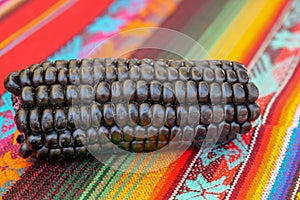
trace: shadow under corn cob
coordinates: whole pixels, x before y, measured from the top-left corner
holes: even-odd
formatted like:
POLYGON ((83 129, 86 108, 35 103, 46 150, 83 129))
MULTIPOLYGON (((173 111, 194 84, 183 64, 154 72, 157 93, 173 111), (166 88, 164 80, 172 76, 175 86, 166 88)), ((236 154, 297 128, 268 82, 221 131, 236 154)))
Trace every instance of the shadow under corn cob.
POLYGON ((51 62, 47 61, 10 74, 5 80, 5 88, 12 93, 13 103, 16 110, 15 121, 18 129, 21 133, 17 140, 21 145, 19 155, 25 158, 31 156, 41 160, 48 160, 71 159, 77 157, 83 157, 88 153, 87 149, 96 151, 103 150, 111 151, 116 146, 129 151, 138 152, 145 152, 154 151, 165 146, 176 137, 183 141, 191 140, 196 147, 200 147, 204 140, 213 143, 223 143, 231 140, 239 133, 247 133, 251 128, 251 121, 256 120, 260 114, 260 109, 256 102, 259 94, 257 87, 249 81, 248 73, 241 63, 234 62, 213 60, 209 61, 154 60, 148 59, 98 59, 89 59, 51 62))

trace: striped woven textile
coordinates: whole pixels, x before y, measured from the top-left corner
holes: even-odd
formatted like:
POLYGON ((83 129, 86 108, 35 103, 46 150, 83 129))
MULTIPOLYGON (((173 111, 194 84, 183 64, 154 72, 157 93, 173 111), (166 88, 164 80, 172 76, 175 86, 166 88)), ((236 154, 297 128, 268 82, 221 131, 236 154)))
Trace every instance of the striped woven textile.
MULTIPOLYGON (((17 132, 14 122, 14 112, 9 93, 4 90, 3 84, 0 84, 1 97, 0 102, 0 199, 217 199, 300 199, 300 33, 300 0, 244 0, 240 1, 212 0, 84 0, 49 0, 45 1, 35 0, 1 0, 0 5, 0 78, 1 82, 11 72, 45 60, 80 58, 85 57, 95 45, 120 32, 136 28, 151 27, 169 28, 185 34, 197 41, 208 51, 208 55, 214 59, 223 59, 239 61, 247 65, 252 79, 260 88, 261 94, 258 101, 262 110, 262 116, 249 133, 240 135, 228 144, 213 149, 207 154, 200 154, 198 149, 190 148, 180 158, 170 165, 155 171, 150 170, 154 162, 159 162, 158 157, 148 161, 139 156, 132 161, 134 167, 126 172, 110 168, 90 156, 82 161, 72 161, 57 163, 37 163, 19 158, 17 154, 19 146, 16 142, 17 132), (143 161, 146 166, 141 173, 135 173, 143 161)), ((116 43, 109 43, 104 54, 111 58, 119 51, 118 47, 129 42, 137 48, 159 36, 150 34, 143 42, 137 33, 130 41, 125 39, 116 43)), ((156 58, 169 55, 150 51, 134 52, 132 56, 156 58)), ((192 47, 188 53, 189 57, 198 54, 192 47)), ((113 157, 110 162, 117 162, 113 157)), ((170 37, 170 42, 176 40, 170 37)))

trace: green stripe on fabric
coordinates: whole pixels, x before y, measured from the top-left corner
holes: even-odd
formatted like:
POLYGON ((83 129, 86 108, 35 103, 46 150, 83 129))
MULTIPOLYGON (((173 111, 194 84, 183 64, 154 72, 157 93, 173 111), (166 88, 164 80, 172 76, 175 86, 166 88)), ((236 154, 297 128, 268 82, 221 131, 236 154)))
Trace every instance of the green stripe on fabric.
MULTIPOLYGON (((229 1, 225 6, 223 9, 207 29, 203 34, 198 40, 198 41, 208 52, 212 49, 216 42, 225 31, 227 28, 238 15, 247 1, 243 0, 244 1, 229 1)), ((190 52, 187 55, 188 58, 194 58, 196 54, 196 50, 192 48, 190 52)), ((215 55, 210 55, 213 56, 215 55)))
MULTIPOLYGON (((100 198, 106 199, 110 193, 111 191, 110 189, 115 187, 116 184, 119 180, 120 182, 121 177, 125 174, 123 173, 125 172, 117 170, 115 174, 114 173, 113 179, 110 180, 109 184, 107 184, 105 189, 101 191, 100 192, 100 193, 94 195, 97 195, 97 199, 98 198, 102 197, 100 198)), ((143 157, 141 157, 138 161, 138 163, 133 169, 134 170, 136 170, 138 166, 138 165, 139 164, 143 161, 143 157)), ((132 160, 137 156, 130 156, 130 161, 134 161, 132 160)))
MULTIPOLYGON (((93 171, 89 169, 91 169, 95 167, 97 163, 93 162, 89 162, 93 159, 89 159, 89 160, 81 162, 78 166, 76 166, 76 169, 74 174, 77 174, 81 169, 86 167, 87 164, 87 169, 84 170, 80 177, 84 177, 89 171, 93 171)), ((63 187, 64 189, 65 187, 65 182, 57 181, 59 182, 56 182, 48 194, 47 194, 46 198, 54 198, 48 195, 52 195, 50 194, 54 193, 58 195, 60 193, 58 192, 57 191, 59 186, 60 188, 59 192, 63 187)), ((61 177, 67 177, 70 175, 66 172, 68 171, 66 169, 61 175, 61 177)), ((70 179, 68 180, 72 180, 76 178, 77 177, 72 176, 68 178, 70 179)), ((59 180, 63 180, 62 178, 59 180)), ((77 164, 73 164, 75 165, 77 164)))
MULTIPOLYGON (((88 181, 88 183, 89 183, 85 189, 82 193, 79 199, 85 199, 86 196, 89 195, 90 191, 92 190, 94 185, 96 184, 94 183, 103 179, 105 177, 106 173, 110 173, 110 168, 105 166, 104 164, 101 168, 101 170, 96 172, 98 174, 94 175, 96 176, 90 177, 91 181, 88 181)), ((116 156, 113 156, 108 159, 106 164, 109 165, 114 161, 115 157, 116 156)))
POLYGON ((125 198, 126 199, 128 199, 134 190, 140 182, 144 177, 147 172, 153 164, 159 154, 160 153, 156 153, 153 157, 155 158, 151 160, 146 168, 145 172, 142 173, 137 182, 135 182, 135 183, 128 193, 127 194, 125 198))
MULTIPOLYGON (((81 182, 83 180, 88 182, 93 178, 95 173, 96 173, 94 169, 98 169, 100 163, 96 161, 93 161, 91 166, 88 166, 88 170, 84 170, 84 172, 81 176, 80 174, 80 178, 81 182), (87 172, 91 172, 92 173, 87 173, 87 172)), ((65 189, 65 188, 69 188, 68 185, 75 182, 74 180, 78 179, 78 178, 77 174, 76 176, 72 176, 73 178, 74 179, 70 179, 70 178, 65 182, 64 187, 61 187, 57 196, 55 196, 59 199, 67 199, 63 196, 65 189)), ((69 196, 72 193, 70 189, 68 192, 69 196)), ((104 168, 103 167, 101 164, 100 169, 104 168)), ((75 188, 74 185, 71 188, 75 188)))
MULTIPOLYGON (((124 182, 122 184, 118 190, 115 194, 113 198, 114 199, 116 199, 118 196, 122 191, 122 190, 126 185, 129 181, 130 179, 136 171, 137 171, 141 164, 144 160, 147 155, 145 154, 143 154, 139 160, 138 161, 138 162, 130 173, 126 178, 124 182)), ((158 156, 153 156, 151 159, 151 161, 157 157, 158 156)), ((147 167, 149 164, 148 162, 148 164, 147 167)))
MULTIPOLYGON (((97 177, 94 179, 93 178, 93 182, 89 184, 88 188, 81 194, 85 194, 80 197, 80 199, 84 199, 88 198, 92 195, 94 195, 95 191, 90 191, 94 188, 93 185, 97 187, 99 187, 99 183, 101 185, 103 185, 102 182, 103 181, 105 185, 105 183, 109 183, 111 179, 115 178, 115 175, 117 170, 112 169, 108 167, 104 167, 107 168, 103 171, 108 171, 108 172, 105 176, 101 176, 102 171, 98 172, 95 176, 97 177)), ((121 165, 123 165, 125 161, 129 162, 131 161, 130 157, 128 160, 128 156, 122 156, 119 162, 120 162, 121 165)), ((104 191, 107 185, 107 184, 102 187, 100 192, 104 191)), ((110 164, 109 162, 108 164, 110 164)))
MULTIPOLYGON (((96 162, 92 162, 97 164, 92 168, 91 168, 92 170, 90 170, 94 172, 89 174, 84 171, 84 175, 81 177, 87 177, 85 178, 87 179, 83 178, 84 182, 82 185, 82 179, 74 181, 74 187, 71 188, 71 190, 69 190, 67 194, 64 198, 66 199, 70 199, 74 198, 74 192, 75 194, 77 190, 80 189, 86 188, 89 184, 88 184, 94 176, 94 174, 96 170, 94 170, 92 169, 98 169, 99 166, 97 165, 100 163, 96 162)), ((104 167, 102 166, 102 164, 100 168, 104 167)))

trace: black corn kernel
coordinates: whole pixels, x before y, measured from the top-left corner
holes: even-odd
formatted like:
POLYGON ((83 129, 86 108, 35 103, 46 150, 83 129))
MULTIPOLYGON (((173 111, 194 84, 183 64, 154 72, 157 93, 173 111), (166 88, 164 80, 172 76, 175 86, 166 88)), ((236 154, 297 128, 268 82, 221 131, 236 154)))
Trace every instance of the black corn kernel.
POLYGON ((237 76, 234 70, 231 69, 227 69, 226 72, 226 76, 228 84, 229 83, 233 83, 237 82, 237 76))
POLYGON ((162 94, 162 87, 161 83, 156 81, 152 81, 150 84, 150 99, 154 102, 159 102, 161 100, 162 94))
POLYGON ((39 111, 37 107, 33 108, 31 111, 30 109, 29 119, 30 129, 35 132, 40 132, 41 130, 40 119, 40 115, 39 111))
POLYGON ((100 127, 102 121, 102 117, 101 108, 100 104, 99 104, 95 102, 93 103, 92 104, 90 109, 91 113, 91 122, 92 126, 96 127, 100 127))
POLYGON ((159 104, 155 104, 153 105, 151 110, 153 111, 149 112, 152 114, 152 124, 153 126, 158 128, 163 126, 165 119, 165 110, 163 106, 159 104))
POLYGON ((80 111, 79 109, 80 114, 80 118, 79 125, 81 128, 85 130, 91 127, 91 119, 90 110, 89 106, 85 105, 81 105, 83 106, 80 106, 80 111))
POLYGON ((123 86, 123 98, 128 101, 131 100, 133 100, 135 96, 135 89, 136 91, 135 87, 136 89, 135 82, 132 80, 125 80, 123 86))
POLYGON ((201 115, 200 115, 201 117, 200 122, 205 125, 209 125, 211 123, 213 115, 212 117, 212 111, 211 107, 210 107, 207 105, 202 105, 201 108, 201 115))
POLYGON ((207 82, 199 82, 198 85, 198 98, 199 102, 204 103, 208 102, 209 94, 209 86, 207 82))
POLYGON ((72 147, 65 147, 67 148, 63 148, 62 151, 62 155, 63 159, 68 160, 70 160, 74 158, 75 154, 74 148, 72 147))
POLYGON ((138 108, 136 104, 128 104, 128 119, 129 125, 133 126, 137 125, 137 124, 139 120, 138 108))
POLYGON ((97 132, 95 128, 89 128, 86 132, 87 143, 90 144, 94 144, 98 143, 98 136, 97 132))
POLYGON ((117 127, 115 126, 111 128, 110 132, 111 136, 111 140, 114 144, 118 144, 118 143, 122 142, 122 133, 120 129, 117 127))
POLYGON ((252 103, 254 103, 257 99, 259 95, 259 92, 257 86, 253 83, 249 82, 251 83, 248 83, 246 87, 247 87, 247 93, 248 97, 247 97, 249 102, 252 103))
POLYGON ((79 101, 79 97, 78 90, 77 86, 73 85, 67 85, 66 88, 66 103, 71 105, 74 104, 78 103, 79 101))
POLYGON ((75 146, 84 146, 87 142, 87 138, 86 134, 83 130, 79 129, 78 129, 74 131, 72 135, 74 142, 75 146))
POLYGON ((110 91, 108 83, 104 82, 100 82, 97 87, 96 90, 96 97, 95 97, 97 101, 97 102, 102 103, 104 103, 108 101, 110 97, 110 91))
POLYGON ((236 84, 233 84, 232 89, 233 87, 233 102, 236 104, 243 104, 246 100, 246 96, 245 91, 242 84, 238 83, 234 83, 236 84))
POLYGON ((81 63, 80 72, 80 83, 83 84, 87 84, 92 85, 94 81, 93 78, 93 70, 91 60, 87 59, 83 59, 81 63))
POLYGON ((60 160, 62 151, 60 151, 62 150, 58 148, 56 149, 50 149, 49 156, 49 161, 54 162, 60 160))
POLYGON ((40 106, 45 106, 49 105, 49 100, 48 87, 44 85, 43 85, 36 87, 36 97, 35 95, 37 105, 40 106))
POLYGON ((18 81, 19 76, 19 72, 12 72, 11 74, 6 77, 4 81, 4 85, 7 90, 13 94, 18 95, 20 93, 21 87, 17 81, 18 81))
POLYGON ((144 142, 142 141, 133 141, 131 144, 131 149, 133 152, 137 152, 138 153, 143 151, 144 149, 144 142))
POLYGON ((59 146, 62 147, 67 147, 72 146, 73 140, 72 142, 71 132, 67 130, 65 132, 64 130, 61 134, 60 132, 59 139, 59 146))
POLYGON ((165 110, 165 126, 170 127, 170 128, 173 127, 176 121, 176 115, 175 110, 171 107, 167 107, 165 110))
POLYGON ((231 84, 227 82, 226 82, 224 83, 223 83, 221 87, 222 87, 222 102, 225 103, 230 103, 232 101, 232 97, 233 93, 232 91, 231 84))
POLYGON ((36 154, 38 162, 39 161, 43 161, 48 159, 49 153, 49 149, 45 147, 42 148, 38 150, 37 149, 37 154, 36 154))
POLYGON ((187 103, 192 104, 198 104, 197 91, 197 86, 195 82, 193 81, 188 81, 187 84, 186 88, 187 98, 186 96, 187 100, 187 103))
POLYGON ((28 136, 27 140, 26 140, 28 148, 31 150, 35 150, 40 149, 43 145, 42 136, 39 134, 34 134, 36 135, 32 135, 28 136))
POLYGON ((214 71, 210 68, 204 68, 204 73, 203 80, 209 83, 213 82, 214 80, 215 74, 214 76, 214 71))
POLYGON ((20 157, 21 156, 23 158, 28 158, 31 154, 32 152, 28 147, 26 143, 22 143, 21 145, 18 153, 20 157))
POLYGON ((108 104, 104 104, 103 109, 103 117, 104 121, 107 126, 113 126, 115 122, 114 119, 114 109, 112 104, 106 103, 108 104))
POLYGON ((20 70, 19 79, 20 86, 24 87, 25 86, 31 86, 31 73, 29 69, 25 69, 21 71, 20 70))
POLYGON ((57 74, 57 68, 53 67, 50 67, 46 69, 44 74, 44 78, 45 82, 47 85, 51 85, 55 83, 56 82, 57 74))
POLYGON ((21 108, 16 114, 15 118, 15 122, 18 130, 23 133, 27 133, 28 131, 28 124, 27 119, 28 111, 24 109, 21 108))
POLYGON ((65 95, 64 89, 62 85, 56 84, 57 85, 52 85, 50 88, 50 101, 52 105, 57 106, 64 104, 65 102, 64 93, 65 95))
POLYGON ((163 84, 163 95, 162 93, 163 102, 166 104, 172 104, 174 101, 175 100, 174 93, 173 85, 171 83, 167 82, 166 82, 164 83, 163 84))
POLYGON ((120 102, 122 99, 122 84, 118 81, 116 81, 112 83, 111 86, 111 100, 113 103, 120 102))
MULTIPOLYGON (((68 109, 67 118, 68 124, 68 128, 72 130, 79 128, 79 123, 81 118, 80 113, 80 111, 78 107, 76 106, 70 106, 68 109)), ((93 116, 94 115, 90 116, 93 117, 93 116)))
POLYGON ((57 148, 59 146, 58 139, 58 133, 55 131, 53 131, 45 135, 45 146, 48 148, 57 148))
POLYGON ((174 89, 176 100, 177 100, 179 104, 185 104, 186 102, 186 92, 184 92, 182 91, 186 91, 186 86, 185 82, 184 82, 180 80, 178 81, 176 81, 175 84, 174 89))
POLYGON ((46 132, 50 131, 54 129, 54 125, 53 112, 51 109, 45 109, 43 112, 41 120, 42 129, 45 133, 46 132))
POLYGON ((210 96, 210 100, 211 104, 214 104, 212 105, 216 104, 221 103, 222 93, 222 91, 220 85, 217 83, 211 83, 210 86, 210 92, 209 90, 210 96))
POLYGON ((250 121, 254 121, 254 120, 258 119, 258 118, 260 114, 260 108, 257 104, 257 103, 253 104, 249 104, 248 106, 249 112, 250 113, 249 115, 249 119, 250 121))
POLYGON ((150 108, 150 105, 147 103, 142 103, 139 108, 139 124, 143 126, 147 126, 151 123, 152 115, 150 108))
POLYGON ((244 105, 238 105, 236 109, 237 114, 236 118, 237 117, 236 121, 239 123, 243 123, 247 121, 248 117, 248 110, 246 106, 244 105))
POLYGON ((35 103, 34 91, 32 87, 28 86, 24 86, 26 87, 23 87, 21 94, 21 100, 23 104, 21 104, 25 107, 30 107, 34 105, 35 103))
POLYGON ((67 127, 67 118, 64 110, 62 109, 57 109, 55 110, 54 121, 54 126, 57 131, 65 130, 67 127))
POLYGON ((148 99, 149 92, 148 92, 149 90, 147 82, 142 80, 138 80, 140 81, 137 81, 137 87, 136 85, 137 90, 136 94, 138 102, 139 101, 144 101, 148 99))
POLYGON ((36 87, 37 86, 44 84, 44 80, 43 75, 44 75, 44 71, 42 67, 40 67, 36 68, 33 72, 32 79, 32 85, 36 87))
POLYGON ((85 104, 90 104, 94 99, 94 90, 92 86, 88 85, 80 85, 79 88, 79 97, 80 103, 85 104))

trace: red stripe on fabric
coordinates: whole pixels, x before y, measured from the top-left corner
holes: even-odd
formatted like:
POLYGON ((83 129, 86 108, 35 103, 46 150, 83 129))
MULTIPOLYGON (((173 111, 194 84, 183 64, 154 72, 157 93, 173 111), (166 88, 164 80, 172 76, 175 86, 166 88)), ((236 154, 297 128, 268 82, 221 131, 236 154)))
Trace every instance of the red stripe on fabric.
POLYGON ((264 29, 262 30, 260 30, 260 32, 259 36, 249 49, 247 54, 245 56, 242 61, 246 65, 248 65, 251 60, 256 53, 260 46, 266 38, 270 32, 270 31, 279 18, 283 13, 284 10, 290 1, 288 0, 286 0, 282 2, 282 4, 277 12, 274 13, 274 17, 270 20, 268 24, 266 24, 264 29))
MULTIPOLYGON (((75 35, 81 31, 106 9, 113 0, 103 0, 100 5, 97 0, 87 0, 85 1, 80 1, 75 4, 70 8, 55 19, 24 40, 17 46, 8 52, 0 58, 0 63, 2 71, 0 75, 0 80, 4 80, 4 79, 10 72, 30 66, 31 64, 38 63, 52 54, 68 41, 75 35)), ((3 84, 0 84, 0 93, 4 93, 4 88, 3 84)))
POLYGON ((2 20, 0 22, 0 28, 1 32, 0 33, 0 41, 2 41, 13 33, 15 32, 22 27, 27 24, 38 16, 42 13, 48 8, 53 5, 56 1, 54 0, 40 1, 42 0, 33 0, 26 3, 18 8, 8 16, 2 20))
MULTIPOLYGON (((236 187, 231 196, 231 199, 237 199, 240 197, 244 197, 247 193, 247 189, 251 185, 253 176, 255 176, 255 171, 257 171, 264 156, 265 150, 270 139, 271 130, 273 130, 273 126, 269 126, 263 125, 257 134, 257 138, 254 146, 244 170, 242 175, 239 177, 238 184, 236 184, 236 187)), ((282 109, 285 105, 287 99, 291 98, 292 93, 295 89, 295 85, 299 84, 300 74, 300 64, 298 64, 297 68, 287 86, 286 85, 281 94, 277 97, 271 109, 265 124, 270 124, 277 125, 273 122, 278 122, 282 109)))
POLYGON ((177 164, 175 168, 167 179, 168 180, 162 188, 166 188, 161 190, 157 197, 159 199, 169 199, 176 188, 183 177, 185 173, 190 166, 190 164, 198 153, 199 149, 192 147, 192 149, 188 151, 188 154, 186 155, 181 156, 181 157, 177 164))

